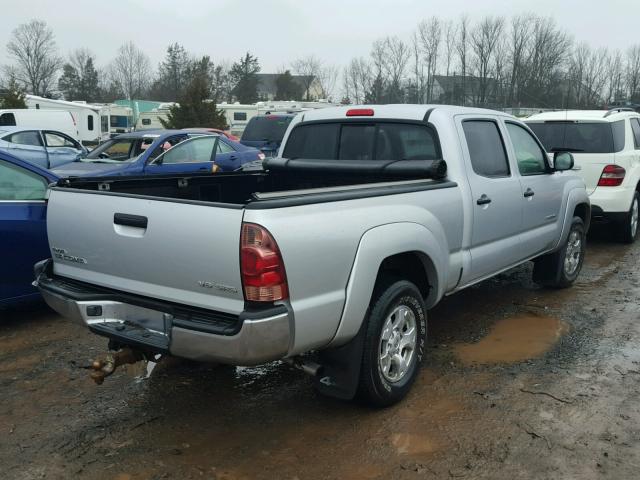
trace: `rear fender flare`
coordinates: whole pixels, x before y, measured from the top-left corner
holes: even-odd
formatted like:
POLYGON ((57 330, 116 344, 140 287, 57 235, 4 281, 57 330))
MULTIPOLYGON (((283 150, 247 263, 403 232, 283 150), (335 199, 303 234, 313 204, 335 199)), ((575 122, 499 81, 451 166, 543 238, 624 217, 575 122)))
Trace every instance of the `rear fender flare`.
POLYGON ((556 250, 562 246, 568 237, 571 227, 576 207, 580 204, 585 204, 589 205, 589 210, 587 213, 587 217, 585 220, 585 231, 588 231, 591 219, 590 204, 589 197, 584 188, 574 188, 569 191, 567 197, 567 204, 561 233, 559 241, 554 250, 556 250))
POLYGON ((417 253, 421 259, 427 275, 430 289, 426 299, 426 304, 428 308, 434 305, 443 295, 447 282, 444 277, 449 256, 445 234, 441 228, 434 232, 419 223, 403 222, 382 225, 368 230, 361 238, 346 289, 346 300, 339 326, 333 339, 327 347, 329 348, 341 345, 353 338, 358 332, 366 315, 371 299, 380 267, 384 259, 397 254, 411 252, 417 253))

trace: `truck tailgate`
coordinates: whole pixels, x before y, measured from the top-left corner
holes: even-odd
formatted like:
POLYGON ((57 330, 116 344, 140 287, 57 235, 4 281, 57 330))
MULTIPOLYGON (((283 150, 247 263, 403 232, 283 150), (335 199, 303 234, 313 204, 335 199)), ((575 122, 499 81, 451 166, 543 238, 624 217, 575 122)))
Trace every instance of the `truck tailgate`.
POLYGON ((244 304, 239 262, 239 246, 243 209, 235 206, 228 208, 191 202, 167 201, 131 196, 55 188, 50 193, 47 222, 49 242, 54 260, 54 274, 113 289, 187 305, 235 314, 242 312, 244 304))

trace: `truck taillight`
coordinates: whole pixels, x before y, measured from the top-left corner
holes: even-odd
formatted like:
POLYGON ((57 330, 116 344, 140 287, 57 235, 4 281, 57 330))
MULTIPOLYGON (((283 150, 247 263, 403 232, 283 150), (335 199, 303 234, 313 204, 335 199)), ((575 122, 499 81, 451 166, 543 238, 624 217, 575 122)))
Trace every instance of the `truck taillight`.
POLYGON ((624 168, 617 165, 606 165, 604 168, 598 183, 598 186, 612 187, 621 185, 624 179, 626 172, 624 168))
POLYGON ((242 223, 240 256, 242 279, 245 301, 270 302, 288 298, 288 288, 284 264, 276 241, 266 229, 260 225, 249 223, 242 223))

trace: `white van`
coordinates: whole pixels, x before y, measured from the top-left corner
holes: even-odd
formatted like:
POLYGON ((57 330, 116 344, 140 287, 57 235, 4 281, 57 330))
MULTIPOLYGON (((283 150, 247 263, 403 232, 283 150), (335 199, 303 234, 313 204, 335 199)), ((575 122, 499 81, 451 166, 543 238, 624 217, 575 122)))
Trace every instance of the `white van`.
POLYGON ((71 113, 67 111, 53 110, 13 109, 2 109, 0 112, 0 127, 5 126, 10 126, 25 127, 44 130, 50 129, 64 133, 76 140, 80 142, 79 132, 75 120, 71 113))

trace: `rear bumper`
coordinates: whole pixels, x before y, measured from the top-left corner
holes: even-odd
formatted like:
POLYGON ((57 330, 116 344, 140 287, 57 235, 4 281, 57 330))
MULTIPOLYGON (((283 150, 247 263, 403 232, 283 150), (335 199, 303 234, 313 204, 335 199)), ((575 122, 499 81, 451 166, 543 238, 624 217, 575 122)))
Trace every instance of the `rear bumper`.
POLYGON ((621 215, 623 216, 629 211, 635 190, 635 187, 619 186, 621 187, 598 187, 593 191, 589 197, 592 207, 592 216, 597 220, 601 219, 606 220, 613 220, 618 219, 621 215))
POLYGON ((95 287, 55 276, 50 273, 50 264, 46 265, 42 262, 36 266, 36 285, 48 305, 62 315, 88 328, 95 333, 109 338, 120 344, 203 362, 218 362, 234 365, 255 365, 282 358, 287 355, 291 338, 291 315, 286 306, 282 305, 258 312, 243 312, 239 317, 213 312, 195 312, 189 308, 95 287))

